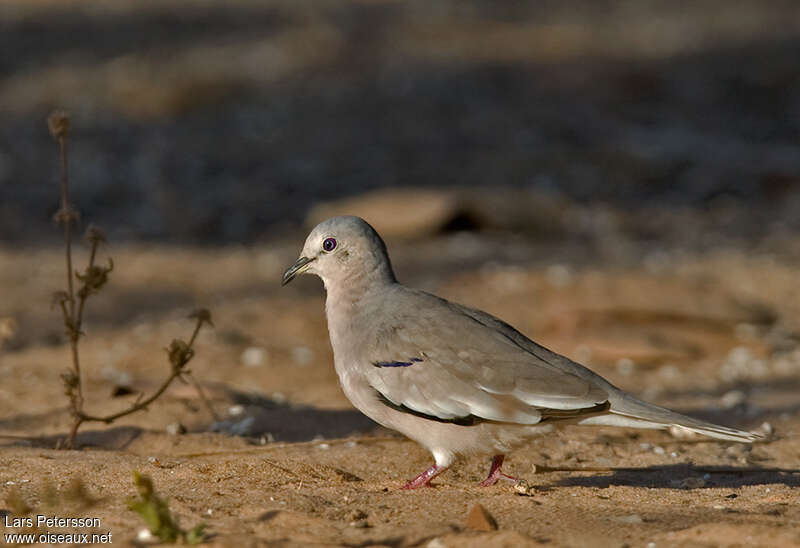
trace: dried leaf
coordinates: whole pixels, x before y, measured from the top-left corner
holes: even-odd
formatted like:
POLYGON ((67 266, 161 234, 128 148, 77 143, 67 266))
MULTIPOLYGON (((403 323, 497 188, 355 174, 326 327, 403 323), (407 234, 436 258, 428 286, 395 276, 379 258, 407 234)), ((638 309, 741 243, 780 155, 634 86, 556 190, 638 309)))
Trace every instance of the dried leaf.
POLYGON ((70 116, 68 112, 64 110, 54 110, 48 117, 47 121, 49 130, 52 136, 56 139, 60 139, 68 136, 71 126, 70 116))
POLYGON ((197 319, 201 324, 206 323, 213 327, 214 325, 211 318, 211 314, 209 310, 204 308, 200 308, 193 311, 188 317, 191 319, 197 319))
POLYGON ((184 341, 180 339, 174 339, 166 350, 167 351, 169 360, 174 370, 180 370, 191 360, 194 355, 194 350, 184 341))

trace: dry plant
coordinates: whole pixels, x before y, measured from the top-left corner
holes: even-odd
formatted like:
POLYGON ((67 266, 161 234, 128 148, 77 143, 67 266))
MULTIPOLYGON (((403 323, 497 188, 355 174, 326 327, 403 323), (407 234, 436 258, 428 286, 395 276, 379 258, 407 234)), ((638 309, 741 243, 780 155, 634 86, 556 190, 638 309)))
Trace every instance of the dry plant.
POLYGON ((101 422, 109 424, 120 418, 144 409, 161 396, 175 379, 191 383, 213 416, 218 420, 217 416, 201 389, 186 366, 195 354, 193 346, 197 336, 204 324, 213 325, 209 311, 205 309, 196 310, 189 317, 195 319, 195 326, 188 343, 181 339, 174 339, 166 350, 170 367, 170 373, 156 391, 145 399, 143 392, 133 404, 118 412, 102 416, 93 415, 85 412, 79 349, 86 302, 90 296, 98 293, 105 285, 114 267, 113 261, 109 257, 106 265, 96 264, 97 252, 101 243, 105 243, 105 238, 100 230, 90 225, 86 235, 90 248, 88 264, 83 271, 73 271, 72 260, 72 243, 73 229, 79 219, 79 214, 69 201, 68 159, 67 148, 70 125, 69 115, 63 111, 55 111, 48 118, 49 131, 59 146, 61 168, 60 189, 60 207, 54 218, 57 223, 63 226, 64 234, 67 289, 55 292, 53 304, 59 306, 63 315, 63 321, 70 344, 72 367, 61 376, 69 402, 69 409, 74 421, 64 446, 72 447, 79 428, 84 422, 101 422))

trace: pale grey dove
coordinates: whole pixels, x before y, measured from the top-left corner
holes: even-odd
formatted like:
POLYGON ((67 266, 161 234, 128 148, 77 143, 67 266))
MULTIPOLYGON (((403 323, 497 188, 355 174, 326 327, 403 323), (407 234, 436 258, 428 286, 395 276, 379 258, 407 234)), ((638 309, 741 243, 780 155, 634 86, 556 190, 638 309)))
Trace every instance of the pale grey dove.
POLYGON ((432 452, 436 464, 405 485, 406 489, 423 486, 449 467, 459 455, 474 453, 494 455, 490 473, 481 485, 491 485, 507 477, 501 470, 504 454, 533 435, 550 429, 554 423, 569 423, 663 429, 675 426, 719 439, 746 442, 756 440, 759 435, 701 421, 636 399, 581 365, 538 345, 504 322, 484 312, 456 304, 396 282, 384 242, 368 223, 357 217, 342 216, 326 220, 312 230, 296 263, 283 274, 283 285, 302 273, 318 274, 327 289, 326 312, 335 365, 344 392, 356 408, 381 425, 399 431, 432 452))

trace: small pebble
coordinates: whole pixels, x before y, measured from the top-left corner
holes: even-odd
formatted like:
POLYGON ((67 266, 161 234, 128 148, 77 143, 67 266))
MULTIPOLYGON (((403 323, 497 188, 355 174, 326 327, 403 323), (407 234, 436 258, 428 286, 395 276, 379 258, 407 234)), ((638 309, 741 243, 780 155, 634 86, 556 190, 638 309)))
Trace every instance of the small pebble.
POLYGON ((687 429, 682 427, 676 426, 672 426, 669 428, 669 432, 674 438, 685 440, 698 438, 698 434, 687 429))
POLYGON ((674 480, 671 484, 677 487, 684 489, 692 489, 704 487, 706 485, 706 481, 704 479, 696 477, 688 477, 681 480, 674 480))
POLYGON ((245 409, 243 405, 233 405, 228 408, 228 414, 231 416, 238 416, 243 414, 245 410, 245 409))
POLYGON ((746 342, 755 340, 758 336, 758 327, 755 325, 747 323, 741 323, 736 325, 735 330, 735 336, 740 340, 746 342))
POLYGON ((183 424, 179 422, 174 422, 166 425, 166 430, 167 434, 175 436, 176 435, 184 434, 187 432, 187 428, 183 424))
POLYGON ((360 509, 356 509, 350 513, 349 518, 350 521, 355 521, 364 520, 369 516, 364 511, 360 509))
POLYGON ((261 436, 259 440, 260 445, 265 445, 269 443, 272 443, 276 440, 271 432, 267 432, 266 434, 261 436))
POLYGON ((532 496, 535 492, 535 487, 531 486, 526 480, 518 480, 513 486, 514 491, 519 495, 524 496, 532 496))
POLYGON ((619 522, 629 524, 639 524, 645 522, 640 515, 636 514, 631 514, 633 515, 622 516, 614 519, 619 522))
POLYGON ((756 432, 768 437, 774 433, 774 429, 770 422, 763 422, 756 430, 756 432))
POLYGON ((264 365, 268 360, 268 355, 267 350, 262 347, 254 347, 247 347, 242 353, 240 357, 241 363, 246 367, 259 367, 264 365))
POLYGON ((723 408, 730 409, 745 403, 746 399, 746 395, 742 391, 738 390, 733 390, 726 393, 721 397, 720 402, 723 408))
POLYGON ((314 352, 310 348, 303 346, 299 346, 293 348, 291 352, 292 358, 294 362, 298 365, 307 365, 311 363, 314 358, 314 352))
POLYGON ((466 522, 466 528, 481 531, 492 531, 497 530, 498 526, 496 521, 492 515, 480 504, 476 504, 469 513, 466 522))
POLYGON ((628 358, 622 358, 617 361, 616 366, 617 372, 625 376, 629 376, 634 372, 635 366, 634 362, 628 358))
POLYGON ((545 274, 545 278, 550 285, 557 288, 563 288, 569 286, 573 280, 573 274, 568 266, 560 264, 555 264, 547 267, 545 274))

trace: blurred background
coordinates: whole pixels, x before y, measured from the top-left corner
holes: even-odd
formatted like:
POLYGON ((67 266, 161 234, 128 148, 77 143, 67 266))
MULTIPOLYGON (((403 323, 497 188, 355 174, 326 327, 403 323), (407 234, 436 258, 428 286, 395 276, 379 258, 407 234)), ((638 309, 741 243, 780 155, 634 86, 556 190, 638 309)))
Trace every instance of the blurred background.
POLYGON ((595 242, 613 233, 630 244, 670 243, 694 247, 716 246, 731 239, 744 245, 786 246, 786 236, 800 227, 800 5, 792 0, 706 1, 683 4, 660 0, 605 0, 524 2, 355 0, 302 2, 286 0, 185 1, 5 0, 0 9, 0 239, 10 245, 58 241, 51 217, 56 208, 57 156, 43 120, 54 106, 73 113, 72 164, 73 197, 85 219, 103 226, 113 241, 149 241, 206 245, 261 242, 299 229, 315 205, 382 189, 411 187, 447 191, 446 204, 428 210, 397 195, 396 223, 409 215, 428 229, 504 229, 528 237, 595 242))
MULTIPOLYGON (((0 427, 65 430, 55 366, 66 363, 63 327, 48 305, 52 291, 64 285, 62 235, 51 219, 58 206, 58 155, 44 119, 56 106, 71 111, 70 167, 73 201, 82 213, 81 232, 90 221, 105 229, 116 266, 107 289, 89 303, 85 345, 88 389, 107 395, 119 384, 146 391, 162 374, 165 341, 186 331, 185 313, 196 305, 211 307, 218 329, 202 334, 194 367, 214 397, 229 404, 252 400, 264 421, 236 431, 294 440, 346 433, 360 418, 319 433, 317 416, 306 430, 264 411, 264 402, 349 410, 333 374, 319 280, 301 279, 282 290, 279 276, 294 260, 311 225, 336 213, 362 214, 385 236, 400 280, 499 315, 545 344, 588 365, 620 385, 651 399, 720 420, 719 409, 739 409, 739 426, 757 426, 766 420, 796 420, 800 359, 800 303, 797 280, 800 236, 800 4, 793 0, 672 2, 659 0, 509 1, 254 0, 212 1, 4 0, 0 6, 0 310, 1 374, 18 374, 0 414, 11 416, 0 427), (21 418, 16 401, 39 410, 21 418)), ((199 406, 190 415, 177 403, 149 416, 144 423, 159 428, 176 419, 202 431, 211 424, 199 406)), ((76 264, 84 265, 86 247, 78 246, 76 264)))

